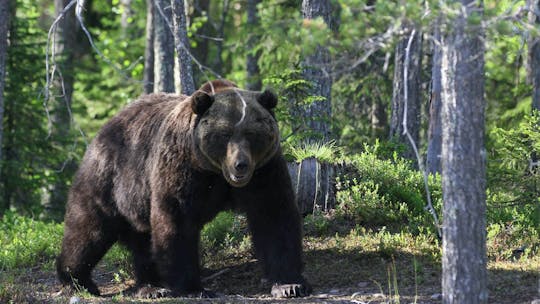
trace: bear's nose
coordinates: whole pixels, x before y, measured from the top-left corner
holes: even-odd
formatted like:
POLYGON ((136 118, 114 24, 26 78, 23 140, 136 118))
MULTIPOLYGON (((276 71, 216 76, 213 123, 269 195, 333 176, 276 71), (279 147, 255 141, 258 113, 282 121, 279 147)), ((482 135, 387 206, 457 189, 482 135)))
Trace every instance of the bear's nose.
POLYGON ((242 174, 247 172, 248 166, 247 162, 242 160, 238 160, 237 162, 236 160, 234 167, 237 172, 238 173, 242 174))

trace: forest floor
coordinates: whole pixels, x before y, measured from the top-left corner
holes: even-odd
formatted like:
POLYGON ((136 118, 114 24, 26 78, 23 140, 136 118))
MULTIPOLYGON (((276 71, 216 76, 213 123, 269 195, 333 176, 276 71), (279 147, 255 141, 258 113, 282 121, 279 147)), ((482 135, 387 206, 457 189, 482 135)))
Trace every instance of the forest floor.
MULTIPOLYGON (((0 296, 0 303, 211 303, 425 303, 441 303, 441 279, 440 250, 438 242, 421 237, 400 233, 367 232, 363 230, 342 234, 338 233, 306 237, 304 241, 305 257, 305 276, 313 286, 313 295, 297 299, 272 299, 269 294, 270 286, 262 280, 262 273, 246 244, 224 247, 211 253, 203 253, 203 284, 221 297, 209 299, 186 298, 145 300, 124 296, 123 292, 133 284, 127 260, 111 262, 106 258, 94 271, 93 276, 103 295, 99 297, 93 297, 84 292, 69 292, 62 288, 55 277, 53 261, 49 259, 32 268, 7 271, 0 276, 0 285, 4 284, 0 296)), ((510 261, 489 261, 489 303, 531 303, 540 297, 540 256, 510 261)))

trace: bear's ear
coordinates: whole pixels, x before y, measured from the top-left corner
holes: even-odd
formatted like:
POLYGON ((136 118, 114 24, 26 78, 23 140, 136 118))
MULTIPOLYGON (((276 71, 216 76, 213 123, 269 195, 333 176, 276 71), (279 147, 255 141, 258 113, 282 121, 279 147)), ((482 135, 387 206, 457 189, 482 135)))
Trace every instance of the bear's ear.
POLYGON ((265 108, 269 110, 271 110, 276 107, 278 100, 275 94, 268 90, 263 91, 265 92, 260 93, 257 97, 257 101, 265 108))
POLYGON ((196 91, 192 96, 191 106, 192 108, 193 113, 200 115, 204 114, 210 107, 213 103, 214 101, 214 97, 207 94, 207 93, 200 91, 196 91))

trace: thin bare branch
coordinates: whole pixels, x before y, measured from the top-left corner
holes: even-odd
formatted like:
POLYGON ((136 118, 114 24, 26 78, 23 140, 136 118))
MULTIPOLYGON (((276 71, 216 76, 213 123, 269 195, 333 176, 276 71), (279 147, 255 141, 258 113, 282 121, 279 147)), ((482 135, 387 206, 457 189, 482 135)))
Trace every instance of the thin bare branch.
POLYGON ((415 142, 408 130, 407 125, 408 89, 408 69, 410 62, 410 49, 414 38, 416 34, 416 29, 413 29, 410 34, 407 45, 405 50, 404 69, 403 73, 404 89, 404 97, 403 124, 402 122, 403 130, 403 134, 406 135, 412 147, 416 157, 418 163, 419 169, 423 175, 426 194, 427 202, 426 208, 433 217, 435 227, 436 227, 439 238, 443 237, 442 236, 442 231, 439 222, 438 216, 432 204, 431 196, 429 187, 428 182, 428 173, 424 167, 424 163, 421 158, 420 154, 418 150, 415 142))

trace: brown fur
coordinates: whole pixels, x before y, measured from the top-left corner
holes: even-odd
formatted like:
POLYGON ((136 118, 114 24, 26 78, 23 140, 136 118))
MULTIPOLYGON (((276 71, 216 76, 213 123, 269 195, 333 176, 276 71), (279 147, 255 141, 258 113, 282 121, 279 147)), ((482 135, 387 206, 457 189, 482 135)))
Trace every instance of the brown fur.
POLYGON ((146 285, 166 288, 174 295, 201 291, 198 249, 200 229, 221 210, 236 210, 246 214, 257 255, 261 261, 268 279, 277 286, 272 289, 286 294, 294 285, 299 291, 294 295, 301 295, 309 292, 309 287, 301 275, 302 268, 301 249, 301 221, 294 199, 287 168, 279 147, 278 132, 272 111, 276 98, 269 91, 263 94, 236 89, 231 82, 220 80, 204 86, 191 97, 168 94, 154 94, 143 96, 120 112, 103 127, 88 148, 72 185, 67 206, 62 250, 57 262, 58 276, 64 284, 79 284, 93 294, 99 294, 99 290, 91 279, 91 271, 114 242, 122 242, 132 252, 137 285, 143 296, 153 296, 146 285), (246 118, 241 124, 237 123, 241 108, 240 95, 246 102, 246 118), (207 90, 214 86, 214 94, 207 90))
POLYGON ((224 79, 219 79, 221 80, 215 80, 211 82, 208 82, 202 86, 199 90, 204 92, 208 94, 212 94, 213 95, 226 90, 230 90, 234 88, 237 88, 237 85, 232 82, 229 81, 224 79))

